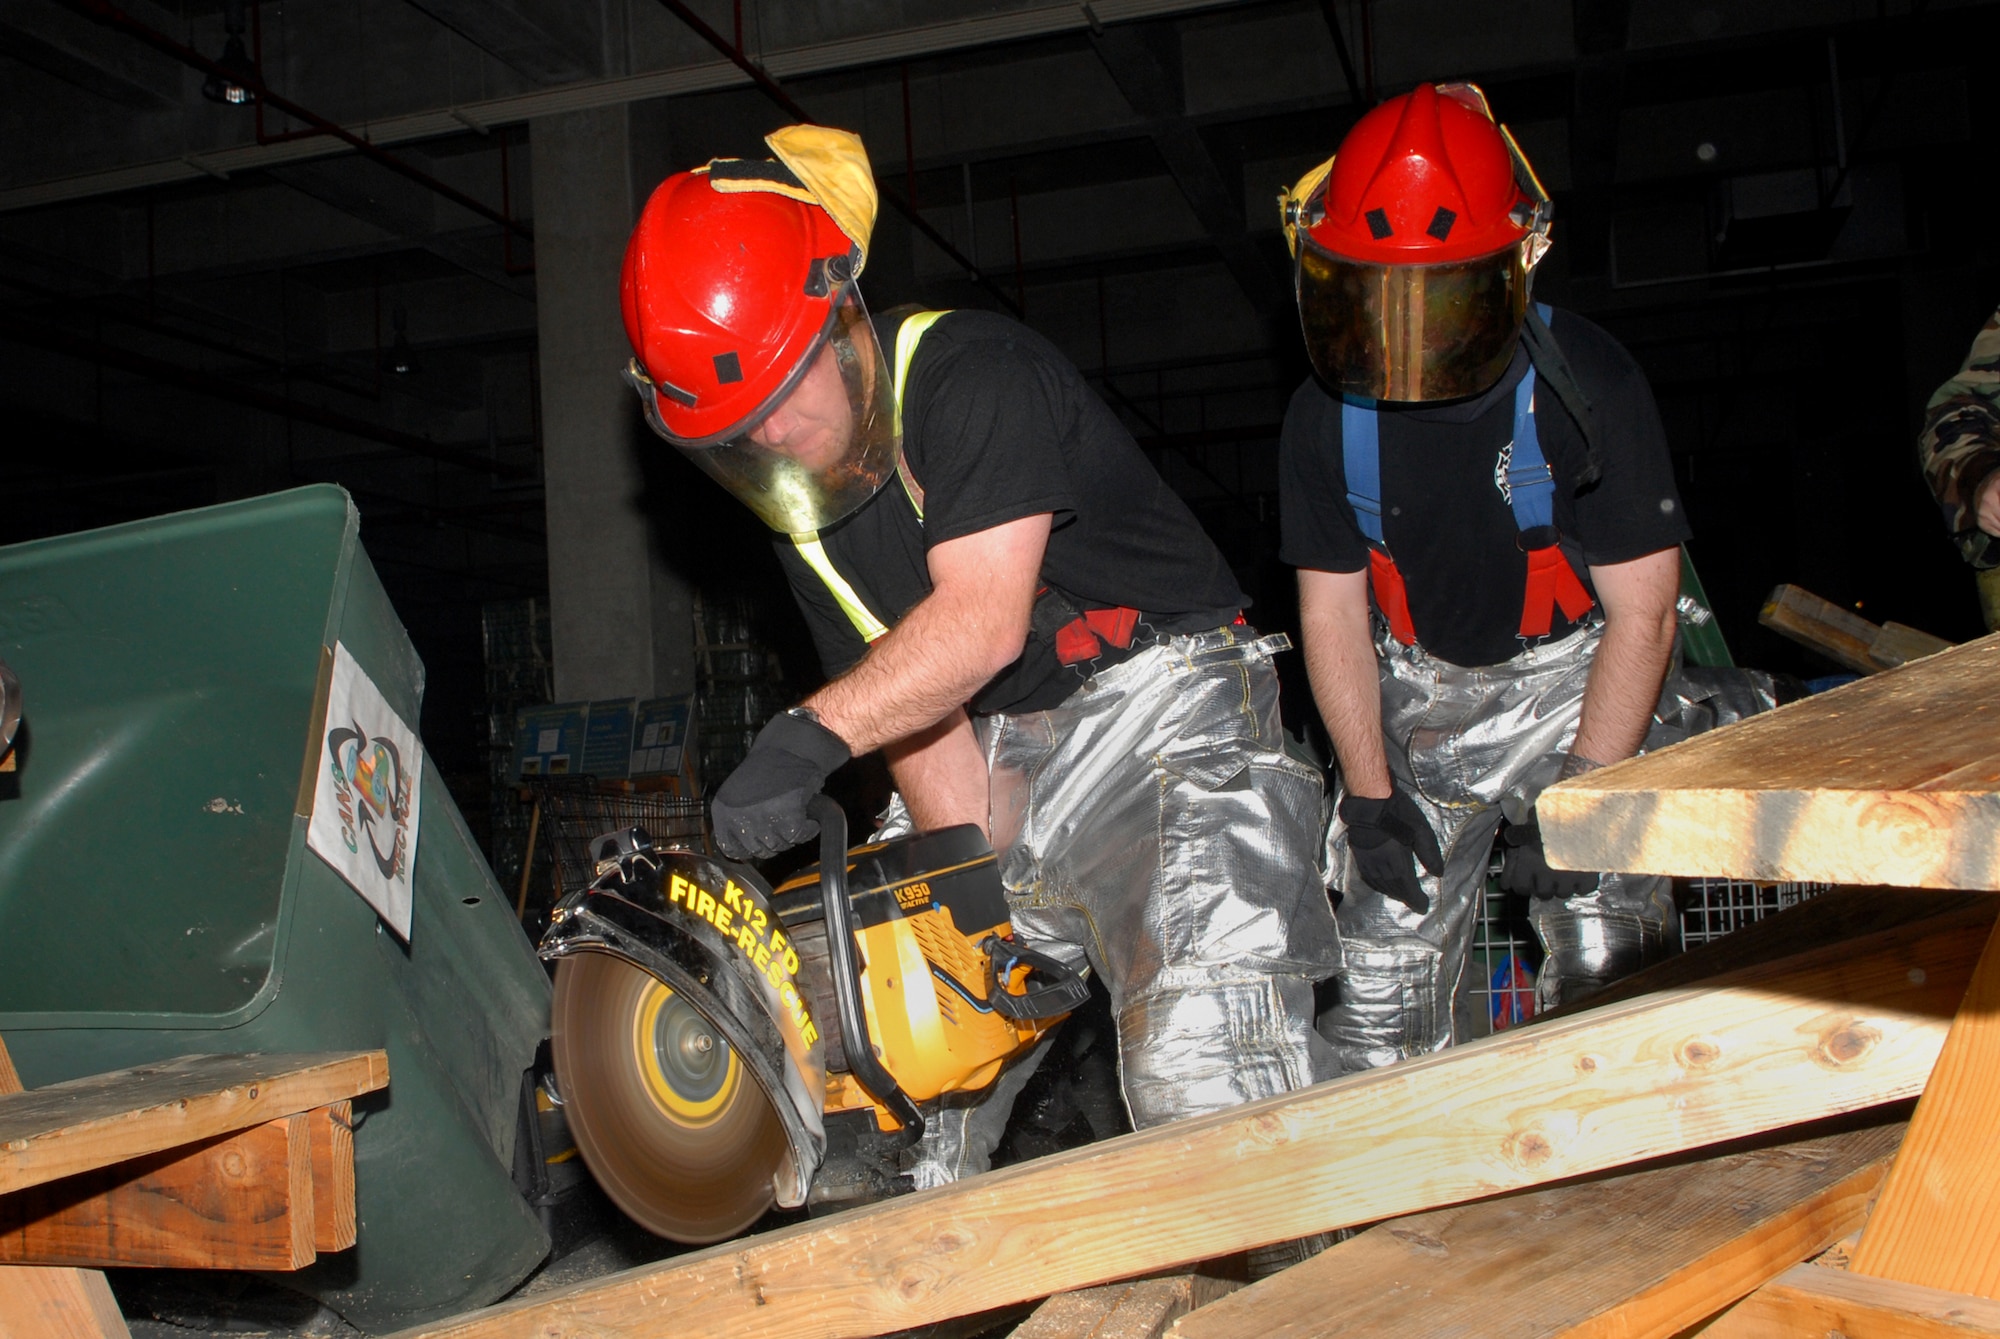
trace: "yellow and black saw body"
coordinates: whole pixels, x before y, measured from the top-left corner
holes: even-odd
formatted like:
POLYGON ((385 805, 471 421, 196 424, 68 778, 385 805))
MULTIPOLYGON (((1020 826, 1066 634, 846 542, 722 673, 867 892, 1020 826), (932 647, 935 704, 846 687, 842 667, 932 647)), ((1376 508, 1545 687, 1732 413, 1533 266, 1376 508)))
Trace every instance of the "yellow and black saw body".
POLYGON ((741 1231, 771 1207, 837 1204, 894 1192, 884 1159, 920 1135, 927 1106, 973 1098, 1088 994, 1080 977, 1014 940, 994 855, 978 828, 966 826, 845 850, 845 822, 836 805, 819 798, 812 809, 822 826, 821 863, 773 891, 754 869, 682 849, 655 849, 641 829, 608 834, 597 842, 598 881, 558 906, 539 952, 557 963, 552 1047, 569 1125, 597 1181, 629 1216, 660 1235, 691 1243, 715 1242, 741 1231))

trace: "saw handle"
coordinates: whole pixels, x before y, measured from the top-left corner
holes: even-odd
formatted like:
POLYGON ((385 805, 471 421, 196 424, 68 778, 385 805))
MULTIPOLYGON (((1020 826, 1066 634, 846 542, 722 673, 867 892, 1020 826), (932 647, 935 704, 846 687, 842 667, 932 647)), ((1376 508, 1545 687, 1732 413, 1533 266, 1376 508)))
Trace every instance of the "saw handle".
POLYGON ((821 793, 808 800, 807 813, 819 826, 821 888, 829 952, 827 957, 842 1028, 848 1069, 867 1094, 898 1121, 901 1128, 891 1138, 893 1148, 915 1143, 924 1132, 924 1120, 917 1107, 877 1059, 862 1004, 847 881, 847 816, 837 803, 821 793))

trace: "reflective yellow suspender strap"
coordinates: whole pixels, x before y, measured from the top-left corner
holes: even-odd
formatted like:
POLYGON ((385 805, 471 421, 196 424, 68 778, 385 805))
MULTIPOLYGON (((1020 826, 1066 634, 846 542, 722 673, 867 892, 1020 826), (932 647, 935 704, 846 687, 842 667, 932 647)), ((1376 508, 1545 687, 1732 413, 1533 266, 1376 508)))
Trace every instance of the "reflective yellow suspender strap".
MULTIPOLYGON (((801 557, 821 579, 847 618, 866 642, 871 643, 886 634, 889 627, 870 611, 848 581, 837 571, 816 532, 791 536, 801 557)), ((947 311, 926 311, 909 316, 899 327, 896 340, 893 387, 895 396, 894 421, 899 441, 901 436, 902 400, 909 367, 921 336, 947 311)), ((899 451, 897 470, 903 487, 920 523, 923 518, 923 493, 899 451)))
POLYGON ((889 629, 865 605, 849 583, 836 570, 817 535, 813 533, 791 536, 801 556, 825 584, 838 605, 865 641, 871 643, 886 634, 889 629))
MULTIPOLYGON (((898 329, 894 370, 895 412, 894 424, 899 443, 902 437, 902 406, 909 367, 920 339, 936 321, 949 313, 945 311, 928 311, 915 314, 905 319, 898 329)), ((897 470, 902 485, 920 523, 924 517, 924 497, 922 488, 915 479, 899 446, 897 470)))

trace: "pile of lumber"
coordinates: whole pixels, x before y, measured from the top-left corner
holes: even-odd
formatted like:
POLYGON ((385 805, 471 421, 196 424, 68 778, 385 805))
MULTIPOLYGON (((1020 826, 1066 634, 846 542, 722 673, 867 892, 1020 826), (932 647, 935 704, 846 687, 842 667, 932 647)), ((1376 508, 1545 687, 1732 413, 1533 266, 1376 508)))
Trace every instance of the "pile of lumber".
POLYGON ((355 1244, 357 1231, 350 1110, 352 1099, 387 1085, 384 1051, 306 1055, 198 1055, 23 1091, 4 1046, 0 1044, 0 1339, 120 1339, 128 1333, 99 1265, 290 1271, 355 1244))
MULTIPOLYGON (((1673 1333, 1708 1318, 1856 1230, 1900 1140, 1907 1100, 1922 1091, 2000 904, 1931 895, 1928 901, 1879 903, 1874 934, 1544 1022, 1383 1070, 1133 1135, 410 1332, 445 1339, 556 1335, 855 1336, 886 1334, 1060 1294, 1021 1326, 1023 1336, 1156 1334, 1201 1335, 1673 1333), (1374 1226, 1294 1269, 1230 1293, 1200 1277, 1203 1264, 1262 1244, 1364 1223, 1374 1226), (1695 1161, 1673 1156, 1746 1140, 1760 1144, 1695 1161), (1841 1129, 1800 1129, 1841 1117, 1841 1129)), ((1819 920, 1852 929, 1854 904, 1819 920)))
MULTIPOLYGON (((1682 1335, 2000 1336, 2000 1184, 1989 1149, 2000 1117, 2000 902, 1985 893, 1847 888, 1627 982, 1593 1003, 1446 1052, 1115 1140, 410 1331, 434 1339, 672 1334, 677 1339, 886 1335, 949 1321, 1038 1305, 1016 1331, 1024 1339, 1334 1335, 1682 1335), (1232 1290, 1212 1262, 1259 1246, 1347 1227, 1366 1229, 1279 1275, 1232 1290)), ((1585 866, 1707 875, 1753 846, 1768 878, 1826 878, 1824 865, 1912 868, 1906 883, 1991 888, 2000 857, 1999 636, 1946 652, 1575 782, 1542 819, 1552 859, 1568 848, 1650 853, 1654 863, 1585 866), (1891 859, 1919 821, 1943 857, 1891 859), (1785 777, 1760 791, 1752 773, 1775 762, 1785 777)))

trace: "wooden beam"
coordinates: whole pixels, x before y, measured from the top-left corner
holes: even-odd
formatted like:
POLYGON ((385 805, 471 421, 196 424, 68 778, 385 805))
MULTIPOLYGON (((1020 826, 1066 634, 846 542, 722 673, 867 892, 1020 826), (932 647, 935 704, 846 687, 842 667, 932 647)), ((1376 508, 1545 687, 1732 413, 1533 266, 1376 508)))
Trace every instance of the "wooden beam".
POLYGON ((1173 1339, 1419 1339, 1458 1334, 1494 1339, 1666 1339, 1701 1321, 1860 1224, 1901 1137, 1903 1126, 1895 1124, 1589 1181, 1392 1220, 1181 1320, 1173 1339))
POLYGON ((310 1113, 309 1128, 313 1198, 313 1245, 317 1251, 339 1251, 355 1245, 358 1231, 354 1179, 351 1102, 346 1099, 310 1113))
POLYGON ((1961 927, 1931 922, 1814 953, 1779 966, 1515 1030, 1405 1063, 1135 1134, 408 1332, 457 1339, 578 1333, 673 1333, 677 1339, 875 1335, 1191 1263, 1259 1245, 1551 1182, 1911 1096, 1922 1088, 1979 949, 1961 927))
POLYGON ((1857 1275, 1837 1269, 1800 1264, 1748 1296, 1702 1331, 1702 1339, 1813 1339, 1836 1334, 1849 1339, 1992 1339, 2000 1336, 2000 1302, 1912 1284, 1857 1275))
POLYGON ((1053 1295, 1011 1332, 1010 1339, 1160 1339, 1178 1319, 1242 1286, 1239 1282, 1196 1274, 1178 1274, 1110 1284, 1053 1295))
POLYGON ((1949 914, 1965 933, 1985 937, 2000 914, 2000 899, 1980 892, 1847 886, 1828 890, 1687 951, 1672 956, 1621 979, 1575 1004, 1565 1005, 1539 1017, 1565 1016, 1618 1001, 1690 985, 1732 971, 1771 964, 1790 956, 1949 914))
POLYGON ((1536 804, 1550 860, 1570 868, 1943 888, 2000 890, 2000 693, 2000 633, 1551 787, 1536 804))
POLYGON ((311 1116, 299 1113, 186 1149, 179 1148, 45 1183, 0 1198, 0 1264, 56 1264, 286 1271, 301 1268, 316 1259, 311 1116))
MULTIPOLYGON (((130 1333, 103 1274, 92 1269, 25 1267, 0 1267, 0 1339, 130 1339, 130 1333)), ((0 1095, 19 1093, 23 1088, 4 1042, 0 1039, 0 1095)))
POLYGON ((0 1267, 0 1339, 131 1339, 129 1331, 103 1273, 98 1271, 66 1268, 0 1267))
POLYGON ((2000 1118, 2000 930, 1996 930, 1986 947, 1924 1095, 1912 1118, 1909 1137, 1853 1256, 1851 1268, 1857 1273, 1988 1298, 2000 1298, 2000 1147, 1993 1135, 2000 1118))
POLYGON ((1893 668, 1950 648, 1954 643, 1915 628, 1893 621, 1884 623, 1870 645, 1869 658, 1883 669, 1893 668))
POLYGON ((1883 668, 1869 653, 1881 627, 1800 587, 1782 584, 1772 590, 1760 612, 1759 623, 1847 668, 1861 674, 1875 674, 1883 668))
POLYGON ((378 1051, 308 1055, 194 1055, 0 1097, 0 1194, 229 1133, 378 1089, 388 1083, 386 1052, 378 1051))

